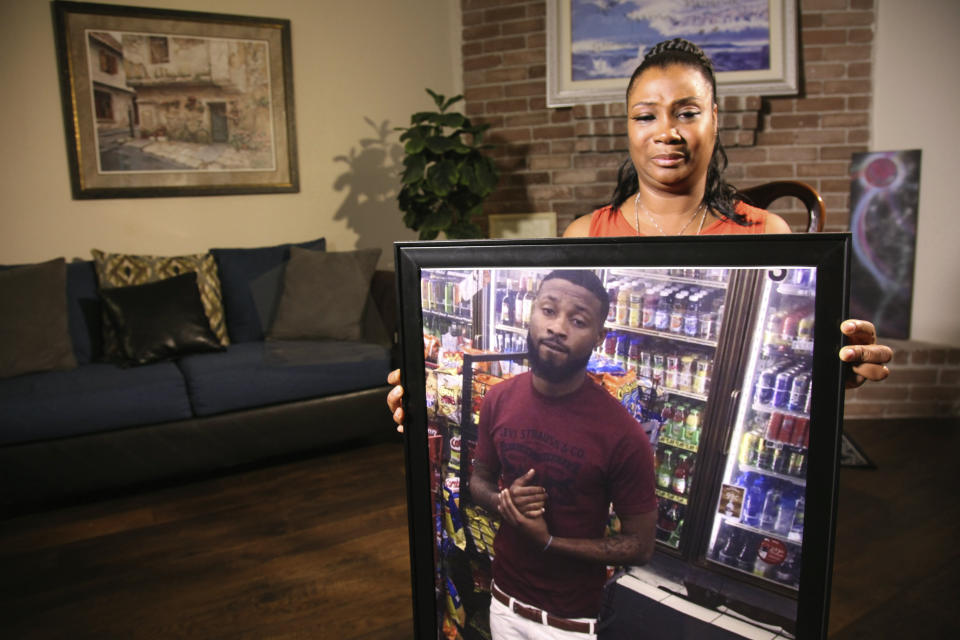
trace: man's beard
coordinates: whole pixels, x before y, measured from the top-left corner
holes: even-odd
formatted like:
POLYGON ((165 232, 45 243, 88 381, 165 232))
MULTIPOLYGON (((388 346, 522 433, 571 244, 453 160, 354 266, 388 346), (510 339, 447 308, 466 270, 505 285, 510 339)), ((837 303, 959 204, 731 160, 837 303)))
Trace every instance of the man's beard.
POLYGON ((566 362, 562 364, 555 364, 541 358, 538 349, 529 331, 527 336, 528 358, 533 374, 551 383, 559 383, 567 381, 585 370, 591 356, 591 351, 578 358, 573 358, 568 350, 566 362))

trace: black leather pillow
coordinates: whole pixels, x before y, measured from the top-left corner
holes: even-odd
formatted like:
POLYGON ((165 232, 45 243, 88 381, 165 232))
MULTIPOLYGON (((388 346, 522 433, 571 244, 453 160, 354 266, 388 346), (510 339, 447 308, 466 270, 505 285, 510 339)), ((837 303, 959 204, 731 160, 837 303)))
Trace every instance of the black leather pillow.
POLYGON ((194 353, 222 351, 223 347, 211 328, 202 303, 195 271, 146 284, 100 290, 109 321, 118 333, 126 363, 141 365, 194 353))

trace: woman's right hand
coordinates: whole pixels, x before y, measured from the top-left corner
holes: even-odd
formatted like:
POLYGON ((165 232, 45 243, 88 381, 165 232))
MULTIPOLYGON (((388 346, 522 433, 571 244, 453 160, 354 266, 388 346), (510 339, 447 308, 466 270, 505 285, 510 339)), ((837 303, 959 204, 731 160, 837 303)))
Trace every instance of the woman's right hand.
POLYGON ((404 389, 400 384, 401 380, 400 374, 400 370, 396 369, 389 373, 387 379, 388 384, 395 385, 393 389, 388 394, 387 399, 387 403, 392 413, 393 419, 397 425, 397 431, 403 434, 403 422, 404 416, 401 402, 404 389))

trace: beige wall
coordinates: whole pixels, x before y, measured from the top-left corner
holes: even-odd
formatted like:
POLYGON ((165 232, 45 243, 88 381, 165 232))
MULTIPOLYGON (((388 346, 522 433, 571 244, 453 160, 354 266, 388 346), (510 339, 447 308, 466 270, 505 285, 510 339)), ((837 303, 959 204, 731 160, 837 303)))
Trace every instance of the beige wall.
POLYGON ((960 3, 955 0, 921 0, 917 2, 898 0, 878 0, 871 150, 922 149, 921 177, 911 339, 960 346, 960 296, 957 283, 960 278, 960 221, 956 193, 960 128, 955 110, 960 101, 960 84, 957 79, 956 60, 960 59, 960 3))
POLYGON ((450 95, 461 91, 459 0, 357 0, 352 2, 275 0, 268 3, 255 0, 126 0, 121 4, 285 18, 292 22, 294 87, 301 190, 296 194, 75 201, 71 199, 50 6, 48 0, 0 0, 0 81, 5 99, 0 103, 2 205, 0 209, 0 264, 37 261, 59 256, 88 258, 91 247, 112 251, 170 254, 197 252, 215 246, 254 246, 326 236, 331 250, 382 246, 381 266, 392 265, 391 242, 416 236, 404 227, 395 203, 397 135, 391 127, 407 125, 410 113, 433 106, 425 87, 450 95), (363 140, 381 138, 365 119, 388 128, 382 142, 364 145, 363 140))

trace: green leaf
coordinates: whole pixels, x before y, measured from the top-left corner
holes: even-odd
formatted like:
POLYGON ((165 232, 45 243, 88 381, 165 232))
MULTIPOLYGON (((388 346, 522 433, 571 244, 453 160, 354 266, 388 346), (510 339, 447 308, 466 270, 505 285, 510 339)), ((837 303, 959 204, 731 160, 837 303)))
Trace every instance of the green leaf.
POLYGON ((455 148, 459 141, 448 137, 436 136, 431 136, 426 139, 425 143, 427 148, 431 151, 437 154, 442 154, 455 148))
POLYGON ((428 94, 432 97, 438 109, 442 111, 441 106, 443 103, 445 98, 442 94, 438 94, 431 90, 432 89, 427 88, 426 90, 428 94))
POLYGON ((454 128, 459 128, 463 126, 466 118, 461 114, 455 112, 444 114, 439 118, 438 124, 442 126, 454 128))
POLYGON ((450 106, 463 99, 463 95, 452 96, 449 100, 447 100, 440 109, 442 111, 446 111, 450 106))
POLYGON ((420 124, 424 122, 429 122, 435 124, 439 123, 444 116, 435 112, 417 112, 411 116, 411 124, 420 124))
POLYGON ((459 178, 459 173, 456 165, 449 161, 443 160, 430 167, 427 171, 427 182, 433 192, 439 196, 446 196, 456 185, 459 178))
POLYGON ((424 135, 424 127, 416 127, 408 130, 404 136, 401 136, 401 140, 407 139, 404 149, 407 154, 418 154, 426 147, 427 141, 424 135))
POLYGON ((402 184, 412 184, 422 179, 427 163, 426 159, 420 155, 412 155, 407 157, 404 161, 406 168, 403 174, 402 184))

